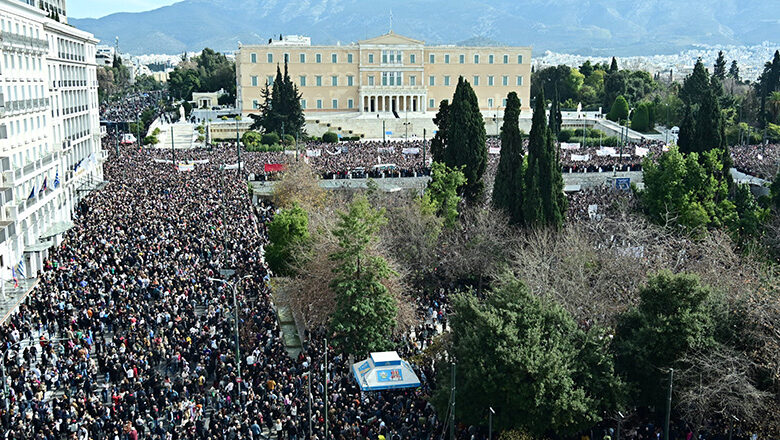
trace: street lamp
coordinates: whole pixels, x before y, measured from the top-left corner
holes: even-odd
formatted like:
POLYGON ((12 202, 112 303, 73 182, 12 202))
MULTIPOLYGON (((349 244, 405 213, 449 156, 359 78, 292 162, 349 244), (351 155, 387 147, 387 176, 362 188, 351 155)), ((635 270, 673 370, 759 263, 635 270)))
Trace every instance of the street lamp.
POLYGON ((495 413, 495 412, 492 407, 489 407, 489 433, 488 440, 492 440, 492 422, 493 416, 495 413))
MULTIPOLYGON (((239 334, 238 325, 239 311, 237 303, 237 288, 239 283, 247 278, 251 278, 251 275, 246 275, 234 283, 221 279, 208 277, 208 279, 213 282, 220 282, 232 288, 233 294, 234 322, 234 326, 236 349, 236 355, 238 378, 241 379, 241 360, 240 353, 239 334)), ((239 396, 240 394, 240 388, 239 390, 239 396)))

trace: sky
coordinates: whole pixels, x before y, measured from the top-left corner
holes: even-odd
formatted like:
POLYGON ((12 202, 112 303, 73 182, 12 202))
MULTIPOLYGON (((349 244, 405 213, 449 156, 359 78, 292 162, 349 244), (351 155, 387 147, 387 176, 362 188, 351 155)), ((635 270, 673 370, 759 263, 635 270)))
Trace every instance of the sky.
POLYGON ((138 12, 150 10, 175 3, 181 0, 67 0, 67 8, 68 16, 76 18, 97 18, 117 12, 138 12))

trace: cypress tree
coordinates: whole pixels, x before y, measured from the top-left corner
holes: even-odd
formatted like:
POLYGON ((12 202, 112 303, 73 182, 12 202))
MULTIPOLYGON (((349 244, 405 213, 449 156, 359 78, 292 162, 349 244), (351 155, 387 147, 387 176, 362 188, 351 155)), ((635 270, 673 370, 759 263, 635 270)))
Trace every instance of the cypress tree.
POLYGON ((693 73, 685 79, 679 94, 684 104, 684 114, 683 123, 680 128, 680 136, 678 140, 679 149, 683 153, 696 152, 700 153, 715 148, 722 148, 724 144, 723 127, 723 117, 718 100, 718 95, 720 91, 720 83, 717 79, 711 80, 701 61, 697 60, 693 73))
POLYGON ((444 163, 451 168, 464 167, 463 171, 467 181, 465 188, 465 195, 468 201, 474 203, 482 193, 484 184, 482 178, 486 168, 488 156, 486 144, 486 134, 483 117, 479 109, 477 97, 468 81, 461 76, 457 85, 452 104, 449 109, 447 139, 448 143, 444 151, 444 163))
POLYGON ((723 51, 719 51, 718 56, 713 67, 713 76, 721 80, 725 79, 726 75, 726 62, 724 56, 723 51))
POLYGON ((614 73, 618 71, 619 70, 618 67, 617 61, 615 57, 613 57, 610 64, 609 73, 614 73))
POLYGON ((431 141, 431 154, 434 162, 444 162, 444 152, 447 145, 447 136, 449 112, 449 102, 445 99, 440 102, 439 110, 433 120, 434 124, 438 127, 434 137, 431 141))
POLYGON ((288 64, 285 60, 284 78, 283 82, 284 84, 285 116, 285 132, 289 134, 294 134, 302 131, 305 124, 305 119, 300 101, 302 95, 297 86, 291 79, 288 72, 288 64))
POLYGON ((501 133, 501 148, 500 157, 493 189, 492 200, 494 206, 507 214, 513 224, 518 225, 523 225, 523 211, 524 161, 522 145, 522 139, 519 129, 520 102, 516 92, 510 92, 507 97, 507 104, 504 114, 504 120, 501 133))
POLYGON ((532 125, 530 133, 525 176, 524 207, 524 216, 525 224, 530 227, 543 226, 560 227, 564 219, 567 204, 563 191, 563 181, 561 173, 560 162, 555 141, 546 122, 544 95, 541 91, 536 100, 536 104, 532 120, 532 125))
POLYGON ((732 78, 733 79, 739 83, 740 79, 739 68, 736 60, 733 60, 729 69, 728 77, 732 78))

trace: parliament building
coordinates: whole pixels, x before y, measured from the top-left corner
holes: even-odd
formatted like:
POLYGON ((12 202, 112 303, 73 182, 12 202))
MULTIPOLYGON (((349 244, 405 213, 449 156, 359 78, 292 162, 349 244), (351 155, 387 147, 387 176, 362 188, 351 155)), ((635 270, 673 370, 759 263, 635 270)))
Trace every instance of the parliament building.
POLYGON ((437 112, 440 100, 452 98, 460 75, 470 82, 478 98, 481 110, 487 115, 493 112, 498 113, 505 107, 507 94, 513 90, 518 94, 523 110, 529 110, 531 55, 531 47, 475 47, 448 45, 429 46, 422 42, 391 32, 378 37, 346 45, 312 46, 309 37, 289 36, 261 45, 241 45, 236 54, 237 86, 237 104, 243 115, 256 112, 261 103, 261 91, 268 84, 272 84, 278 65, 283 69, 287 61, 290 76, 302 93, 301 103, 307 117, 337 113, 358 116, 386 114, 422 116, 426 112, 437 112))

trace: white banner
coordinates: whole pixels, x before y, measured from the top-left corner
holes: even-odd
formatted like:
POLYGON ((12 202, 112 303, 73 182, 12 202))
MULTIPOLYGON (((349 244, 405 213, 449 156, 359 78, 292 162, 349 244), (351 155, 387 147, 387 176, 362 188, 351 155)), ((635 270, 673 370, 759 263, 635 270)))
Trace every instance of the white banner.
POLYGON ((296 155, 296 151, 294 150, 284 150, 284 154, 287 155, 292 155, 292 156, 296 155))
POLYGON ((238 169, 238 163, 235 164, 223 165, 222 169, 225 170, 233 170, 238 169))
POLYGON ((583 155, 575 154, 571 154, 571 160, 574 161, 587 161, 590 159, 590 155, 588 154, 583 155))
POLYGON ((405 155, 418 155, 420 152, 420 148, 403 148, 402 153, 405 155))
POLYGON ((183 172, 189 172, 194 171, 194 164, 179 163, 178 166, 178 171, 183 172))
POLYGON ((650 150, 651 149, 647 148, 636 146, 635 149, 635 155, 641 157, 645 157, 649 154, 650 150))
POLYGON ((341 154, 342 150, 341 149, 337 149, 333 152, 326 150, 324 151, 328 154, 332 156, 335 155, 341 154))
POLYGON ((379 147, 377 150, 379 154, 390 154, 394 153, 394 148, 392 147, 379 147))
POLYGON ((560 144, 560 148, 564 150, 579 150, 580 148, 580 143, 571 143, 561 142, 560 144))
POLYGON ((163 163, 170 164, 174 162, 172 160, 164 159, 155 159, 157 158, 153 159, 155 163, 163 163))
POLYGON ((617 154, 616 149, 612 147, 602 147, 595 153, 599 156, 613 156, 617 154))
POLYGON ((490 147, 489 150, 489 154, 493 155, 497 155, 500 154, 500 147, 490 147))
POLYGON ((307 149, 306 152, 307 157, 320 157, 321 155, 322 150, 320 149, 307 149))
POLYGON ((209 163, 209 159, 204 159, 200 160, 191 160, 187 161, 187 163, 196 164, 207 164, 209 163))

